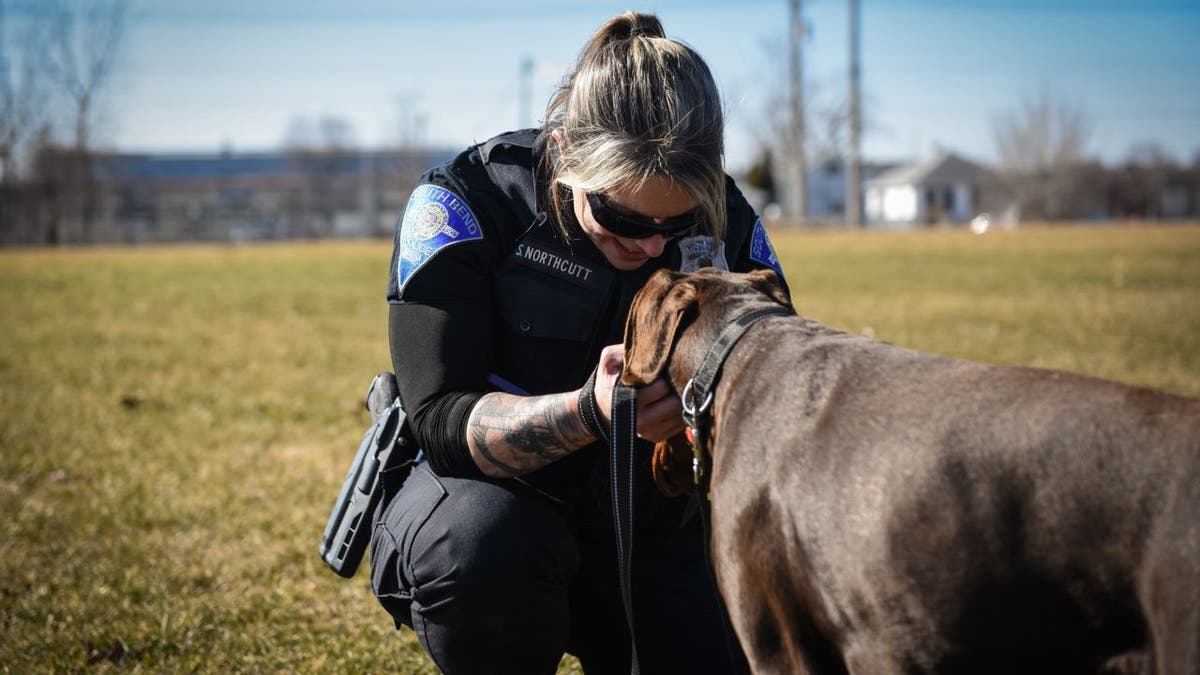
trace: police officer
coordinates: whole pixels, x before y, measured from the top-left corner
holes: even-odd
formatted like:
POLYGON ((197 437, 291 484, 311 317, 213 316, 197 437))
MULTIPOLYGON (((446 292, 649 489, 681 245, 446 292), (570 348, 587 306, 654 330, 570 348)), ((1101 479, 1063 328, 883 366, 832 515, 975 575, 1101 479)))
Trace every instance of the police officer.
MULTIPOLYGON (((634 294, 657 268, 689 271, 710 265, 738 271, 780 266, 759 220, 723 170, 723 114, 715 82, 698 53, 666 37, 656 16, 628 12, 606 22, 584 47, 572 73, 549 103, 544 128, 503 134, 468 150, 422 177, 397 228, 388 294, 391 353, 403 404, 425 457, 401 486, 391 485, 376 517, 371 548, 372 589, 399 626, 409 625, 436 666, 448 673, 552 673, 565 650, 577 655, 587 673, 629 673, 629 638, 618 588, 605 441, 611 393, 621 366, 623 325, 634 294)), ((686 500, 659 498, 650 487, 647 452, 638 475, 640 499, 633 549, 633 611, 642 672, 728 672, 741 654, 726 628, 706 564, 700 521, 686 500)), ((640 391, 638 435, 651 442, 682 432, 679 399, 664 379, 640 391)))

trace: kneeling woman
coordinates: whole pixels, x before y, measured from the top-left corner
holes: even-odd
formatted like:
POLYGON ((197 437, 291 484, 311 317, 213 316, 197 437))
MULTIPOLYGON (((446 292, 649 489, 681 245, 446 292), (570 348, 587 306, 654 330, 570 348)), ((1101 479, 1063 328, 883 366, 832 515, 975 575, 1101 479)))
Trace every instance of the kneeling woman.
MULTIPOLYGON (((433 662, 446 673, 553 673, 564 651, 577 655, 587 673, 629 673, 629 637, 618 585, 605 442, 611 393, 622 362, 622 331, 632 297, 650 275, 660 267, 688 271, 710 265, 740 271, 779 266, 761 223, 723 170, 723 114, 717 90, 708 67, 694 50, 665 36, 657 17, 629 12, 608 21, 586 44, 571 75, 549 103, 544 128, 507 133, 478 145, 423 176, 397 229, 389 288, 391 352, 402 399, 425 457, 401 487, 392 484, 376 518, 371 557, 373 590, 398 624, 411 626, 433 662)), ((648 453, 639 478, 639 511, 633 549, 633 612, 641 668, 644 673, 733 671, 741 658, 708 573, 696 504, 655 496, 648 475, 648 453)), ((679 399, 664 380, 640 392, 639 436, 648 442, 663 439, 682 431, 679 399)))

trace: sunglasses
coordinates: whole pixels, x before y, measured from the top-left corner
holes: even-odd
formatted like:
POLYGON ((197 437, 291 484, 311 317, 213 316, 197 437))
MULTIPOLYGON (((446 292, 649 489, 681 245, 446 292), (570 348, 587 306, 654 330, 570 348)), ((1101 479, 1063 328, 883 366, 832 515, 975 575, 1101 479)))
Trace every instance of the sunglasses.
POLYGON ((681 234, 699 225, 701 210, 697 208, 673 217, 657 220, 624 209, 611 203, 601 194, 588 192, 586 196, 594 219, 603 228, 619 236, 634 239, 640 239, 662 234, 670 238, 681 234))

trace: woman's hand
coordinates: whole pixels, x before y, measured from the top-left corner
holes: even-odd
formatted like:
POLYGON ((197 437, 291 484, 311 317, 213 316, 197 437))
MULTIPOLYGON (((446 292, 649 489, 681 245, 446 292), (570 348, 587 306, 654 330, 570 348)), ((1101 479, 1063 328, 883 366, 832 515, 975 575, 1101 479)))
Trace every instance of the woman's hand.
POLYGON ((623 344, 607 346, 602 350, 597 368, 594 390, 596 405, 602 418, 602 422, 607 429, 611 425, 612 416, 611 407, 613 391, 623 367, 623 344))
MULTIPOLYGON (((640 438, 654 442, 667 439, 683 431, 681 399, 671 390, 669 382, 661 377, 649 385, 640 389, 638 393, 637 420, 637 434, 640 438)), ((612 393, 620 376, 624 360, 624 347, 620 344, 605 347, 600 356, 595 384, 596 403, 606 427, 611 424, 611 411, 612 393)))

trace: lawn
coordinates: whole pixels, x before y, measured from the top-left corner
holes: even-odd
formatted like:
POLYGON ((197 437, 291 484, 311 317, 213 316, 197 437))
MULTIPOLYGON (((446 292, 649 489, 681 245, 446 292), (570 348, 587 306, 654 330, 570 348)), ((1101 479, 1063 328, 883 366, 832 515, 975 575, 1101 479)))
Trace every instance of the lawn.
MULTIPOLYGON (((409 631, 398 635, 369 593, 365 573, 345 582, 324 568, 315 551, 326 517, 367 418, 359 399, 372 374, 389 367, 383 298, 389 245, 374 242, 0 252, 0 509, 8 515, 0 525, 0 671, 111 669, 223 672, 228 671, 433 672, 409 631)), ((799 312, 844 330, 863 332, 896 344, 988 362, 1022 363, 1081 372, 1200 397, 1200 226, 1035 228, 982 236, 946 231, 903 234, 773 233, 799 312)))

